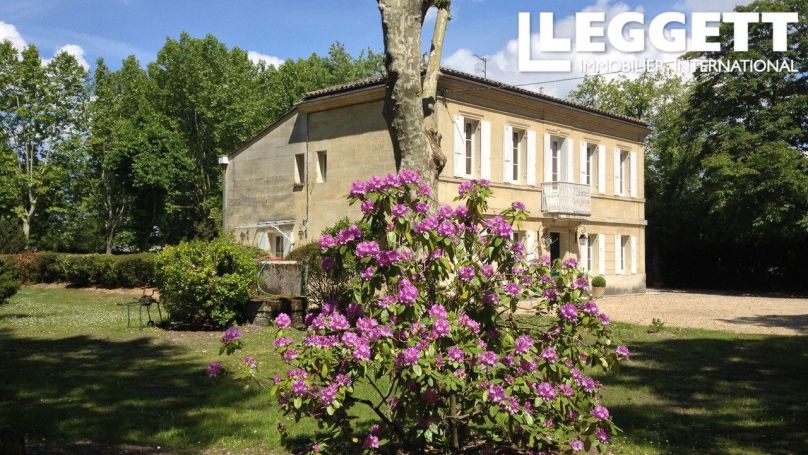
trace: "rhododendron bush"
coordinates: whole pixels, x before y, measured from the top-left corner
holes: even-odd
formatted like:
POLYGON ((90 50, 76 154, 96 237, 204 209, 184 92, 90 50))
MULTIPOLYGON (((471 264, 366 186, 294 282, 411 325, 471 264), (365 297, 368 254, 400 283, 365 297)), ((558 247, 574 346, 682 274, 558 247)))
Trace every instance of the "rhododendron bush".
MULTIPOLYGON (((512 240, 512 231, 529 216, 519 202, 495 217, 485 215, 491 191, 486 181, 467 181, 460 185, 456 205, 430 209, 430 189, 422 183, 415 172, 406 171, 353 184, 349 201, 360 204, 370 235, 351 225, 333 236, 324 234, 319 241, 324 257, 323 266, 335 279, 347 281, 352 293, 351 301, 324 303, 319 311, 307 315, 305 337, 299 344, 290 337, 290 318, 283 313, 274 321, 279 333, 274 344, 290 369, 272 378, 271 389, 285 413, 299 419, 310 415, 322 425, 326 439, 313 441, 312 450, 329 452, 345 444, 368 450, 467 450, 476 453, 484 449, 532 453, 604 450, 615 429, 607 409, 600 403, 601 384, 585 374, 594 367, 608 369, 621 357, 629 356, 626 346, 617 346, 608 331, 608 319, 588 297, 589 280, 572 259, 552 264, 546 255, 529 261, 523 244, 512 240), (363 431, 351 424, 354 407, 368 407, 376 422, 363 431), (530 300, 538 319, 513 316, 518 302, 530 300)), ((243 346, 238 338, 224 337, 223 351, 231 352, 243 346)), ((246 376, 260 376, 250 356, 243 363, 246 376)))

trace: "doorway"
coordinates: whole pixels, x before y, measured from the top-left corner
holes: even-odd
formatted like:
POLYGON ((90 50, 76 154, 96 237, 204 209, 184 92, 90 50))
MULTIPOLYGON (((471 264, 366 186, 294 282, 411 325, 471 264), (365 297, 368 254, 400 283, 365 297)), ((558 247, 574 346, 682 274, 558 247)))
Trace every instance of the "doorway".
POLYGON ((554 264, 557 259, 560 259, 561 256, 560 251, 560 233, 556 232, 550 232, 550 243, 549 248, 550 252, 551 264, 554 264))

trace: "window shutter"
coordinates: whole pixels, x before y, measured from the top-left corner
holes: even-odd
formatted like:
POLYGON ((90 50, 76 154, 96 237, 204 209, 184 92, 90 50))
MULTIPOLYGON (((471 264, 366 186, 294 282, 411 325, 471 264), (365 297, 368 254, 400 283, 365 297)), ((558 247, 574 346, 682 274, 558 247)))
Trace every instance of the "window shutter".
POLYGON ((616 196, 620 196, 622 192, 620 177, 621 162, 620 158, 622 153, 618 147, 614 152, 614 163, 613 167, 614 173, 614 193, 616 196))
POLYGON ((630 197, 637 197, 638 192, 637 189, 638 179, 637 160, 637 156, 635 151, 629 152, 630 172, 630 197))
POLYGON ((602 194, 606 192, 606 152, 605 145, 599 143, 598 148, 598 192, 602 194))
POLYGON ((526 135, 527 150, 526 153, 526 183, 529 185, 536 186, 536 133, 532 130, 527 130, 526 135))
POLYGON ((463 116, 458 115, 454 117, 454 149, 453 151, 454 177, 463 177, 465 174, 465 143, 464 120, 463 116))
POLYGON ((503 159, 503 182, 507 183, 512 182, 512 161, 511 157, 512 151, 512 127, 508 125, 504 127, 503 138, 503 151, 502 155, 503 159))
POLYGON ((531 261, 535 256, 534 252, 535 244, 535 235, 536 235, 535 231, 528 230, 525 235, 526 259, 531 261))
POLYGON ((551 138, 549 134, 545 133, 544 136, 544 155, 543 159, 544 177, 543 182, 552 182, 552 157, 551 142, 551 138))
POLYGON ((588 155, 587 146, 587 142, 584 140, 582 140, 580 146, 579 159, 580 157, 579 168, 579 178, 581 184, 586 184, 586 179, 588 171, 587 166, 587 153, 588 155))
POLYGON ((606 247, 605 235, 599 234, 597 235, 598 251, 598 273, 602 275, 606 274, 606 252, 605 245, 606 247))
POLYGON ((586 245, 581 245, 579 242, 580 260, 581 266, 583 270, 589 272, 588 265, 588 247, 591 235, 586 235, 587 241, 586 245))
POLYGON ((614 260, 614 264, 615 274, 623 274, 623 265, 621 262, 621 258, 622 240, 621 235, 615 235, 614 240, 615 238, 614 253, 615 253, 614 260))
POLYGON ((631 249, 630 253, 631 259, 631 273, 636 275, 638 268, 638 264, 637 237, 635 236, 630 236, 630 249, 631 249))
POLYGON ((483 179, 491 179, 491 123, 488 121, 482 120, 480 126, 481 142, 480 165, 480 177, 483 179))
POLYGON ((574 144, 571 138, 566 138, 564 142, 564 152, 563 154, 566 161, 566 177, 565 181, 572 183, 574 183, 574 144))

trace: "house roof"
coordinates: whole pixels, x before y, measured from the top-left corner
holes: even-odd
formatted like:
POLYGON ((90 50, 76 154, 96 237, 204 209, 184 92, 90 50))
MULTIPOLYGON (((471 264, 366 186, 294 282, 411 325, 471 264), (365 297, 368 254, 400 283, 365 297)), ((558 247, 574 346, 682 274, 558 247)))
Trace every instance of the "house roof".
MULTIPOLYGON (((526 96, 551 103, 567 106, 572 108, 597 114, 647 127, 647 122, 633 117, 617 114, 583 105, 567 100, 547 95, 512 85, 447 68, 441 68, 442 75, 448 76, 482 85, 492 89, 498 89, 526 96)), ((339 94, 370 87, 383 85, 385 81, 385 76, 374 76, 309 92, 304 97, 304 102, 327 96, 339 94)))

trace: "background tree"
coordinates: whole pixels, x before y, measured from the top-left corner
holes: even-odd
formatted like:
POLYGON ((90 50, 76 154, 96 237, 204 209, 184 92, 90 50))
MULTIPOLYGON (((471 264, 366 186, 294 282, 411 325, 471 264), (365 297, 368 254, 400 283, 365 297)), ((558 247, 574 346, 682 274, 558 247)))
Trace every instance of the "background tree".
POLYGON ((64 177, 63 168, 59 165, 70 159, 62 155, 72 153, 77 149, 76 144, 83 139, 84 118, 88 94, 86 80, 87 74, 74 57, 64 52, 60 53, 44 65, 36 46, 28 45, 20 55, 7 41, 0 45, 0 127, 5 144, 4 148, 16 156, 16 164, 11 179, 17 191, 17 203, 15 210, 22 222, 22 227, 26 242, 30 242, 32 223, 46 193, 64 177))
POLYGON ((397 169, 414 169, 434 189, 437 177, 445 166, 446 158, 441 149, 441 138, 437 130, 434 107, 437 96, 437 83, 446 28, 449 20, 450 0, 378 0, 381 17, 385 49, 386 93, 383 111, 392 140, 397 169), (422 79, 421 50, 423 21, 430 7, 437 8, 434 30, 422 79))

